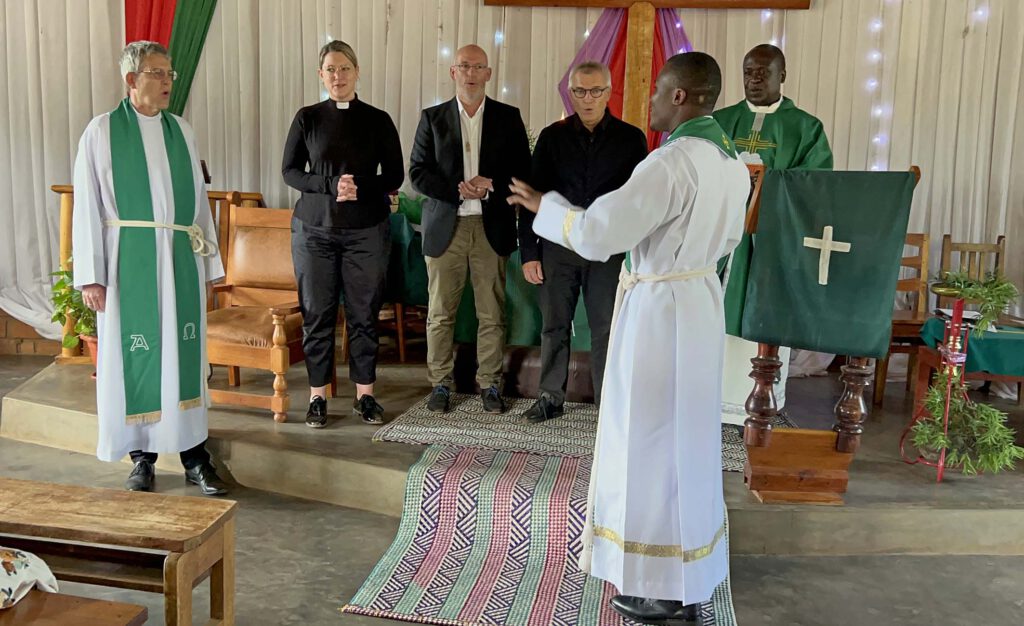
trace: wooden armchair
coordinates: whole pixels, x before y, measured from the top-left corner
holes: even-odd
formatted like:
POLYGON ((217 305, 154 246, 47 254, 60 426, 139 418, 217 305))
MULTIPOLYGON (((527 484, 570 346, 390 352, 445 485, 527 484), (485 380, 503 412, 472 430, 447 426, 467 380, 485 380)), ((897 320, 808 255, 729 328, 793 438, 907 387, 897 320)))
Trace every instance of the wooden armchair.
MULTIPOLYGON (((274 373, 273 394, 269 396, 228 390, 209 390, 212 402, 270 409, 276 422, 286 422, 289 400, 285 375, 291 365, 303 360, 302 341, 302 324, 290 248, 290 225, 292 210, 241 206, 242 196, 235 191, 230 197, 227 215, 221 214, 222 225, 221 252, 226 272, 225 282, 214 286, 218 305, 208 314, 207 347, 210 364, 228 366, 228 387, 240 386, 240 367, 268 370, 274 373)), ((332 397, 336 389, 336 377, 332 382, 332 397)))
POLYGON ((908 233, 905 242, 907 246, 915 247, 919 250, 915 256, 901 258, 901 267, 911 268, 916 271, 916 276, 898 280, 896 288, 896 292, 910 292, 916 294, 912 309, 894 311, 889 351, 885 358, 878 361, 875 368, 874 405, 880 406, 883 401, 889 358, 893 353, 904 353, 909 355, 907 382, 907 390, 911 389, 917 354, 917 346, 923 345, 920 335, 921 328, 929 316, 928 305, 928 272, 929 238, 926 233, 908 233))

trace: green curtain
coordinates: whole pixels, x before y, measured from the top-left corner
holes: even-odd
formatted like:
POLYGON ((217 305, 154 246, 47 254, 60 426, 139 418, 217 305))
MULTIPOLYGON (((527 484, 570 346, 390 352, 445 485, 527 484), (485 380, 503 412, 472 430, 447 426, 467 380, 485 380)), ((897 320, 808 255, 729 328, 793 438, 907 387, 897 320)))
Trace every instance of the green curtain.
POLYGON ((216 0, 178 0, 176 7, 169 48, 169 52, 175 69, 179 75, 172 91, 169 108, 170 112, 181 115, 187 102, 195 72, 199 62, 204 44, 216 6, 216 0))

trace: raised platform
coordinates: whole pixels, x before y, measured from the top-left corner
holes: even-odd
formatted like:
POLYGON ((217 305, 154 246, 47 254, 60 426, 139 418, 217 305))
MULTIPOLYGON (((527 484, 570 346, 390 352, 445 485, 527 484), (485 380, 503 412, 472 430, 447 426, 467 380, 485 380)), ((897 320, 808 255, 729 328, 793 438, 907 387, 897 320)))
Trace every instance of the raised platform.
MULTIPOLYGON (((898 410, 883 410, 868 424, 863 444, 852 465, 845 507, 763 505, 745 490, 741 473, 726 473, 725 486, 731 529, 731 551, 736 554, 809 555, 846 555, 897 554, 1024 555, 1024 470, 969 479, 951 472, 943 484, 935 484, 932 469, 908 466, 900 461, 895 446, 908 409, 900 398, 890 398, 888 404, 898 410)), ((300 366, 291 369, 288 385, 295 392, 288 423, 276 424, 268 413, 218 406, 210 411, 211 449, 219 466, 238 483, 259 489, 397 516, 401 513, 407 468, 421 455, 422 447, 370 441, 375 427, 364 425, 351 415, 352 389, 344 384, 341 397, 329 401, 330 425, 314 431, 303 424, 305 374, 300 366)), ((0 426, 1 437, 91 454, 95 451, 96 427, 94 386, 88 365, 51 365, 4 397, 0 426)), ((429 392, 422 366, 381 366, 377 394, 390 416, 396 415, 429 392)), ((828 422, 809 414, 831 415, 831 400, 839 391, 829 379, 791 380, 788 405, 800 426, 818 426, 828 422)), ((267 391, 272 380, 264 374, 243 371, 243 387, 267 391)), ((181 472, 174 455, 162 455, 160 468, 181 472)), ((212 384, 224 385, 224 371, 219 369, 212 384)), ((1014 414, 1014 426, 1024 431, 1020 413, 1014 414)))

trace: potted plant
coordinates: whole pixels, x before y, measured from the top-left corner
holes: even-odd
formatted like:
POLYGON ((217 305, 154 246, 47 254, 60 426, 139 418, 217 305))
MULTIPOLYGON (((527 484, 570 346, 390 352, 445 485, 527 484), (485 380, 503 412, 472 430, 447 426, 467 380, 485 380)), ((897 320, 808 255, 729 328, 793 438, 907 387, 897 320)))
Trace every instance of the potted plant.
POLYGON ((1016 461, 1024 459, 1024 448, 1015 445, 1015 431, 1006 425, 1007 415, 993 406, 975 402, 966 395, 967 388, 960 373, 954 374, 949 397, 949 413, 948 430, 944 432, 942 419, 945 412, 947 373, 938 372, 924 399, 926 413, 912 428, 913 445, 927 455, 937 457, 939 450, 946 449, 945 466, 958 469, 965 475, 974 475, 981 472, 996 473, 1005 469, 1014 469, 1016 461))
MULTIPOLYGON (((937 371, 924 399, 924 415, 912 427, 912 444, 927 455, 937 457, 940 450, 946 449, 945 466, 961 470, 964 475, 974 475, 981 472, 996 473, 1005 469, 1013 469, 1017 460, 1024 459, 1024 448, 1015 445, 1015 431, 1006 425, 1007 415, 993 406, 975 402, 968 397, 962 368, 955 368, 952 375, 946 371, 937 371), (947 387, 949 391, 948 427, 944 429, 943 418, 946 411, 947 387)), ((983 279, 970 278, 966 273, 946 272, 938 282, 932 285, 931 290, 938 295, 959 298, 977 306, 980 317, 973 322, 975 335, 980 337, 1019 296, 1017 287, 998 274, 989 274, 983 279)))
POLYGON ((94 365, 97 359, 96 313, 84 304, 81 292, 74 288, 72 270, 61 270, 50 274, 57 279, 51 289, 51 298, 54 308, 52 321, 63 325, 68 315, 72 316, 76 321, 73 332, 64 335, 62 339, 62 346, 66 348, 74 348, 82 342, 94 365))

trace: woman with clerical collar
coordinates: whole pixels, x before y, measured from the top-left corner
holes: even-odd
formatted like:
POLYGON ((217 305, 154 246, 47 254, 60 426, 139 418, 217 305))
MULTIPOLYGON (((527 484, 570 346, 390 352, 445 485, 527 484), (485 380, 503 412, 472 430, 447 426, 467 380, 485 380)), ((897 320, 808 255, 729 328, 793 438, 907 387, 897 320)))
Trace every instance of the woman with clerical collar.
POLYGON ((303 344, 310 387, 310 403, 305 424, 318 429, 326 425, 326 389, 334 374, 335 331, 339 302, 343 302, 349 341, 349 377, 356 385, 354 411, 365 423, 383 424, 383 409, 373 396, 378 349, 377 322, 390 250, 389 193, 398 189, 404 178, 404 166, 397 128, 388 114, 360 100, 355 91, 360 71, 355 51, 346 42, 334 40, 320 49, 318 74, 329 97, 322 102, 298 110, 287 136, 282 165, 283 180, 301 193, 292 221, 292 253, 303 320, 303 344))

